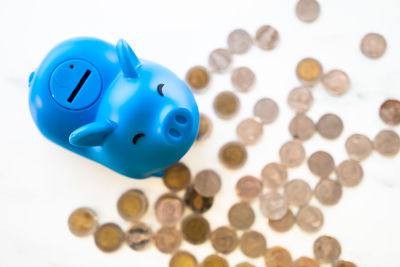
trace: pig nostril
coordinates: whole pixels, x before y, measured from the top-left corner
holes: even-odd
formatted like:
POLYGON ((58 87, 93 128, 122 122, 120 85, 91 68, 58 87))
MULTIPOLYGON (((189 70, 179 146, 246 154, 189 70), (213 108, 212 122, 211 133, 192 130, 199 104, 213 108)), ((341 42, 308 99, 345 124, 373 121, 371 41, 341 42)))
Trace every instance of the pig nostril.
POLYGON ((174 137, 177 138, 179 138, 181 135, 178 130, 174 129, 176 128, 172 128, 169 130, 169 134, 174 137))
POLYGON ((178 123, 185 124, 187 123, 187 120, 184 116, 180 115, 176 115, 176 116, 175 118, 178 123))

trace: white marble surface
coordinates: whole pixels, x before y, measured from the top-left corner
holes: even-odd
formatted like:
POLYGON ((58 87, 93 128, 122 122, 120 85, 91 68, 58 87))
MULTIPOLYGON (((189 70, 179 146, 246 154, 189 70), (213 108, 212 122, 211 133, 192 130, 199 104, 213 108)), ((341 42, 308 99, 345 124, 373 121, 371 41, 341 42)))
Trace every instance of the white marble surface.
MULTIPOLYGON (((0 4, 0 91, 0 111, 1 117, 0 152, 0 266, 166 266, 170 258, 153 248, 139 254, 125 246, 113 254, 104 254, 97 250, 92 238, 79 239, 69 233, 66 222, 69 212, 80 206, 88 206, 96 210, 102 223, 112 221, 127 229, 129 225, 118 216, 115 205, 120 194, 130 188, 139 188, 145 191, 152 205, 159 194, 167 191, 161 180, 154 178, 142 181, 130 180, 88 160, 82 158, 51 143, 39 134, 29 114, 27 80, 29 74, 56 43, 70 37, 84 35, 95 36, 115 43, 121 36, 129 42, 139 56, 156 61, 170 68, 182 77, 191 65, 207 63, 208 54, 213 48, 225 46, 227 34, 236 27, 244 28, 253 34, 261 24, 271 24, 280 31, 281 40, 277 48, 270 52, 264 52, 254 47, 245 56, 235 56, 233 66, 250 66, 257 75, 257 85, 249 94, 240 94, 242 107, 239 115, 230 121, 220 121, 212 111, 212 100, 218 92, 231 88, 228 75, 215 76, 207 93, 196 97, 201 111, 209 115, 214 123, 214 130, 209 140, 196 144, 183 159, 195 173, 204 168, 214 168, 223 176, 223 187, 215 202, 213 209, 205 214, 213 229, 227 223, 226 213, 230 205, 237 201, 233 188, 237 180, 244 174, 259 175, 262 167, 267 163, 278 159, 278 147, 290 138, 287 127, 293 114, 286 105, 287 92, 299 84, 294 72, 297 62, 308 55, 319 59, 326 71, 335 68, 346 70, 352 80, 351 90, 343 97, 332 97, 319 85, 313 89, 315 102, 308 116, 315 120, 328 111, 341 115, 345 126, 343 134, 335 141, 327 141, 317 135, 305 143, 307 155, 318 149, 331 152, 337 164, 346 158, 344 143, 348 135, 358 132, 373 138, 380 129, 391 128, 399 133, 398 127, 388 127, 378 118, 378 109, 382 101, 390 97, 400 99, 400 37, 398 29, 400 22, 400 2, 396 0, 375 1, 371 0, 320 0, 322 14, 314 24, 303 24, 294 15, 295 0, 203 1, 154 0, 140 1, 44 1, 24 1, 2 0, 0 4), (280 115, 275 123, 266 127, 260 144, 248 148, 249 160, 243 168, 235 172, 225 169, 217 160, 217 149, 226 141, 235 139, 235 127, 240 120, 251 115, 254 102, 262 96, 272 97, 280 104, 280 115), (358 49, 363 35, 374 30, 384 35, 388 43, 386 54, 380 60, 369 60, 358 49)), ((268 246, 281 245, 290 250, 294 258, 304 255, 312 256, 312 243, 321 234, 333 235, 342 243, 342 258, 356 262, 360 266, 399 266, 400 212, 400 157, 384 158, 374 152, 362 165, 365 173, 364 180, 358 188, 344 190, 340 203, 333 207, 322 207, 325 217, 325 225, 318 234, 306 234, 296 226, 287 234, 277 234, 268 228, 258 209, 258 203, 253 204, 258 216, 253 228, 267 235, 268 246)), ((319 181, 304 166, 290 170, 290 178, 302 178, 314 185, 319 181)), ((190 250, 201 260, 213 251, 210 243, 195 247, 184 242, 182 249, 190 250)), ((143 220, 156 230, 160 227, 151 208, 143 220)), ((227 257, 232 266, 246 258, 237 250, 227 257)), ((261 259, 248 260, 258 266, 265 266, 261 259)), ((312 203, 321 207, 313 198, 312 203)))

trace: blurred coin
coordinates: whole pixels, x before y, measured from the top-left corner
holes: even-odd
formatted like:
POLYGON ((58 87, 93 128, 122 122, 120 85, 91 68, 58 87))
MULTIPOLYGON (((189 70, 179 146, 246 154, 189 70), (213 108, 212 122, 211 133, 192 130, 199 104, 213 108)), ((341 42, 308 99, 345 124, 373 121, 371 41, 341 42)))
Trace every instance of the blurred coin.
POLYGON ((255 219, 255 215, 253 210, 250 205, 246 202, 241 202, 234 204, 229 210, 228 214, 228 218, 230 225, 239 230, 244 230, 250 228, 252 224, 253 224, 255 219))
POLYGON ((343 123, 342 121, 337 115, 328 113, 328 114, 323 115, 319 120, 316 126, 317 131, 325 138, 330 139, 334 139, 338 137, 339 137, 343 130, 343 123))
POLYGON ((263 124, 268 124, 274 122, 278 116, 279 112, 279 108, 276 102, 273 100, 269 98, 260 98, 256 103, 254 107, 253 112, 254 116, 260 119, 263 124))
POLYGON ((243 54, 245 53, 251 48, 253 41, 249 33, 243 29, 234 29, 229 35, 227 41, 228 47, 231 52, 237 54, 243 54))
POLYGON ((359 134, 352 134, 346 141, 345 145, 346 151, 349 157, 352 159, 360 161, 366 159, 371 153, 373 148, 372 143, 369 139, 369 138, 363 135, 359 134))
POLYGON ((338 241, 334 238, 330 236, 321 236, 314 242, 313 249, 315 257, 320 263, 332 263, 339 258, 339 257, 341 253, 341 247, 338 241))
POLYGON ((238 97, 232 92, 228 91, 223 91, 216 96, 213 102, 214 112, 215 110, 216 115, 223 119, 229 119, 236 115, 239 109, 239 105, 240 105, 238 97))
POLYGON ((248 231, 244 233, 243 234, 240 240, 240 249, 245 256, 252 258, 257 258, 262 256, 266 254, 265 253, 267 248, 267 242, 264 236, 260 233, 256 231, 248 231))
POLYGON ((256 143, 261 137, 263 133, 263 125, 257 120, 253 118, 247 118, 243 120, 237 125, 236 132, 238 137, 241 142, 246 145, 252 145, 256 143))
POLYGON ((374 140, 374 147, 381 155, 388 156, 394 156, 399 152, 400 146, 400 139, 396 132, 395 132, 391 130, 381 130, 376 136, 374 140))
POLYGON ((207 139, 210 135, 212 131, 212 123, 208 116, 202 113, 200 113, 199 118, 199 128, 196 140, 198 140, 198 141, 207 139))
POLYGON ((297 4, 296 5, 296 15, 300 21, 307 22, 307 23, 312 22, 317 19, 320 13, 320 7, 317 1, 313 0, 299 0, 297 4))
POLYGON ((256 266, 247 262, 243 262, 238 264, 234 267, 256 267, 256 266))
POLYGON ((185 78, 186 82, 191 89, 195 92, 200 92, 204 90, 208 85, 210 80, 210 75, 207 69, 201 66, 195 66, 188 70, 188 71, 185 78))
POLYGON ((219 175, 213 170, 209 169, 205 169, 205 170, 200 171, 196 176, 194 180, 194 189, 201 195, 207 197, 212 197, 214 196, 220 191, 221 187, 221 179, 219 175))
POLYGON ((294 267, 319 267, 320 265, 314 259, 304 256, 301 257, 294 261, 293 266, 294 267))
POLYGON ((158 230, 154 236, 155 245, 156 247, 160 252, 169 254, 174 252, 180 247, 182 240, 182 236, 181 232, 176 229, 175 227, 163 226, 158 230))
POLYGON ((219 48, 212 51, 209 56, 208 62, 210 66, 211 69, 216 72, 221 73, 227 70, 231 64, 232 62, 232 58, 231 54, 227 49, 219 48))
POLYGON ((321 178, 325 178, 329 176, 333 171, 335 167, 334 159, 332 157, 329 153, 322 151, 315 151, 309 158, 307 162, 309 168, 312 173, 321 178))
POLYGON ((290 254, 289 251, 282 247, 276 246, 268 249, 264 259, 267 267, 292 267, 293 262, 290 254))
POLYGON ((188 252, 184 251, 178 251, 178 252, 174 254, 169 263, 169 267, 197 267, 198 265, 197 261, 195 257, 195 256, 188 252))
POLYGON ((235 230, 229 227, 224 226, 220 227, 219 227, 212 232, 210 237, 212 246, 216 251, 224 254, 228 254, 235 250, 238 245, 239 241, 235 230))
POLYGON ((68 219, 68 225, 71 232, 75 235, 80 237, 89 235, 93 233, 96 229, 98 225, 98 220, 97 216, 94 211, 88 208, 78 208, 71 213, 68 219))
POLYGON ((124 240, 124 234, 122 230, 117 224, 111 223, 106 223, 97 228, 96 232, 94 234, 95 243, 96 245, 101 251, 106 252, 112 252, 118 249, 122 244, 124 240))
POLYGON ((342 188, 340 183, 334 180, 330 179, 321 179, 319 183, 316 186, 314 192, 315 196, 320 203, 326 205, 333 205, 337 204, 340 199, 342 195, 342 188))
POLYGON ((231 82, 233 86, 237 91, 242 92, 248 92, 252 87, 255 81, 255 75, 253 71, 250 68, 246 67, 238 67, 233 70, 231 74, 231 82))
POLYGON ((282 186, 286 181, 288 175, 286 167, 282 164, 274 162, 273 162, 264 166, 261 172, 261 179, 265 187, 266 187, 272 190, 275 190, 282 186))
POLYGON ((184 196, 184 200, 185 204, 191 208, 191 210, 197 213, 203 213, 209 210, 211 207, 213 203, 214 198, 212 197, 205 197, 201 195, 196 191, 192 185, 187 188, 187 189, 184 196))
POLYGON ((258 47, 264 50, 270 50, 276 47, 277 44, 279 40, 279 34, 276 29, 275 30, 272 26, 266 25, 264 25, 259 28, 256 33, 255 39, 255 43, 256 43, 258 47))
POLYGON ((279 152, 280 158, 282 163, 289 167, 296 167, 300 165, 301 165, 305 158, 305 151, 302 145, 299 141, 289 141, 282 145, 279 152))
POLYGON ((219 159, 222 164, 226 167, 231 169, 235 169, 239 168, 244 165, 247 159, 247 153, 246 149, 243 145, 238 142, 233 141, 227 143, 220 148, 219 153, 219 159))
POLYGON ((347 92, 350 86, 350 81, 348 76, 344 71, 334 69, 336 70, 332 70, 322 76, 322 83, 325 88, 327 92, 334 96, 338 96, 342 95, 347 92))
POLYGON ((379 113, 381 120, 390 125, 396 125, 400 124, 400 101, 392 99, 389 99, 382 103, 380 107, 379 113))
POLYGON ((135 221, 141 218, 147 210, 148 206, 148 202, 147 198, 141 190, 135 189, 131 189, 122 194, 118 200, 117 205, 117 209, 121 217, 129 221, 135 221))
POLYGON ((282 218, 278 220, 273 220, 269 219, 268 222, 269 226, 274 230, 281 233, 289 231, 293 226, 295 222, 296 221, 292 211, 289 208, 288 211, 283 218, 282 218))
POLYGON ((251 201, 256 198, 261 194, 262 190, 262 184, 260 180, 253 176, 251 176, 247 175, 239 179, 236 185, 236 192, 240 199, 244 200, 245 201, 251 201))
POLYGON ((201 265, 201 267, 229 267, 229 264, 225 258, 219 255, 215 254, 214 254, 206 257, 203 261, 201 265))
POLYGON ((139 251, 145 250, 147 248, 151 245, 151 242, 153 238, 153 233, 151 228, 147 225, 141 222, 136 222, 128 229, 125 235, 125 239, 128 246, 134 250, 139 251))
POLYGON ((366 57, 375 59, 381 57, 384 53, 387 47, 387 44, 385 38, 381 35, 377 33, 370 33, 366 35, 362 38, 361 45, 361 50, 362 52, 366 57))
POLYGON ((276 192, 272 192, 261 195, 260 200, 260 208, 263 215, 269 219, 276 220, 283 218, 286 214, 288 210, 288 206, 283 196, 276 192))
POLYGON ((312 105, 313 101, 313 97, 311 92, 309 88, 302 86, 301 86, 291 90, 288 96, 288 97, 287 101, 289 106, 294 112, 299 113, 304 113, 309 110, 312 105))
POLYGON ((303 231, 311 233, 316 232, 320 230, 323 224, 323 215, 321 211, 316 207, 308 205, 306 205, 299 210, 296 216, 296 221, 298 225, 303 231))
POLYGON ((297 114, 291 121, 289 127, 290 134, 291 134, 294 139, 298 139, 302 141, 303 141, 307 140, 311 138, 315 131, 315 126, 313 122, 310 118, 303 114, 297 114))
POLYGON ((312 196, 312 191, 309 185, 309 184, 302 180, 298 179, 294 179, 285 184, 284 189, 284 196, 287 202, 292 205, 298 206, 302 206, 308 203, 312 196))
POLYGON ((181 162, 179 162, 174 164, 166 169, 165 170, 163 176, 163 181, 167 188, 168 188, 172 191, 179 191, 187 187, 190 182, 191 174, 189 169, 186 165, 181 162))
POLYGON ((323 73, 322 67, 320 63, 315 59, 311 58, 303 58, 298 64, 296 68, 296 72, 297 76, 300 81, 301 82, 306 85, 313 85, 317 82, 318 82, 321 77, 323 73))
POLYGON ((342 186, 351 187, 358 185, 361 181, 363 177, 363 170, 361 166, 358 161, 353 160, 349 159, 351 160, 346 160, 339 164, 335 170, 338 181, 340 182, 342 186))
POLYGON ((192 214, 186 217, 185 217, 181 223, 181 229, 183 236, 184 239, 188 242, 195 245, 204 243, 208 238, 210 233, 210 227, 208 222, 205 218, 198 214, 192 214))
POLYGON ((340 261, 336 261, 332 266, 333 267, 356 267, 358 266, 353 263, 348 261, 338 260, 340 261))
POLYGON ((155 212, 156 218, 161 225, 172 226, 176 224, 182 218, 184 211, 184 204, 182 199, 174 194, 168 193, 164 194, 158 198, 155 204, 155 212))

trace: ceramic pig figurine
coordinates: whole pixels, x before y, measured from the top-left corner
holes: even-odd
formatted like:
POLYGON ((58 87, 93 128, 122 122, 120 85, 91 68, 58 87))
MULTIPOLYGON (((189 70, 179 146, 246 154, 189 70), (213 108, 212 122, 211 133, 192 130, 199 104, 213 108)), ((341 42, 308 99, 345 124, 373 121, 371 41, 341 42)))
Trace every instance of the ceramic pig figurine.
POLYGON ((178 161, 189 149, 195 140, 199 125, 199 111, 192 93, 185 83, 169 70, 155 63, 138 58, 128 44, 123 40, 118 41, 116 46, 95 38, 75 38, 61 43, 51 50, 39 66, 29 77, 30 96, 29 103, 32 116, 42 134, 55 143, 69 150, 102 164, 119 173, 132 178, 145 178, 151 176, 160 176, 165 168, 178 161))

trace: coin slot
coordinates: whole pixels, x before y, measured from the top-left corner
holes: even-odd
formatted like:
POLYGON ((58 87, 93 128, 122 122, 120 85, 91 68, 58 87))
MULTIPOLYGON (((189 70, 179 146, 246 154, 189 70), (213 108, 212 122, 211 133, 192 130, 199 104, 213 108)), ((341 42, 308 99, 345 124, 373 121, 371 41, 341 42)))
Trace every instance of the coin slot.
POLYGON ((138 133, 140 134, 136 134, 133 138, 132 141, 135 146, 137 141, 137 140, 142 137, 146 135, 142 133, 138 133))
MULTIPOLYGON (((67 101, 70 103, 74 100, 79 91, 88 78, 91 72, 90 70, 86 70, 86 71, 82 77, 77 85, 72 92, 67 101)), ((73 68, 73 65, 70 65, 70 68, 73 68)))
POLYGON ((181 124, 185 124, 187 123, 187 119, 183 116, 181 115, 176 115, 175 119, 176 119, 177 122, 181 124))
POLYGON ((172 128, 169 130, 169 134, 174 137, 177 138, 179 138, 181 135, 178 130, 174 129, 176 128, 172 128))

